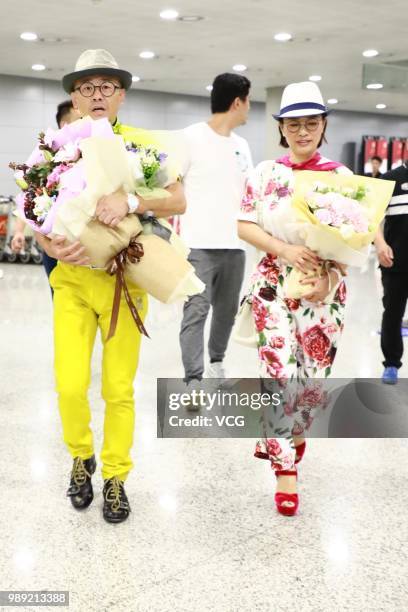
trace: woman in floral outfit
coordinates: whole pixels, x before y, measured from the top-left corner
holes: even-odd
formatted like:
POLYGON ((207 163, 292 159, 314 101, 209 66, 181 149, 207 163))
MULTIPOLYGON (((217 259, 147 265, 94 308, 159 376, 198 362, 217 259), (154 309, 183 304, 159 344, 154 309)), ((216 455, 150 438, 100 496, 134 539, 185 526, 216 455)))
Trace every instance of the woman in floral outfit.
MULTIPOLYGON (((300 300, 287 298, 284 291, 285 279, 294 266, 303 272, 315 271, 322 262, 317 254, 306 247, 292 242, 290 221, 293 217, 291 201, 296 172, 303 170, 330 171, 349 174, 350 170, 321 156, 317 151, 324 139, 328 113, 317 85, 309 82, 288 85, 283 93, 280 113, 274 117, 279 121, 281 145, 289 149, 289 155, 279 159, 260 163, 248 180, 239 218, 238 229, 240 237, 264 253, 251 279, 248 298, 251 303, 258 340, 258 352, 262 379, 271 379, 288 391, 283 408, 286 417, 290 417, 291 428, 287 430, 288 438, 267 438, 257 443, 255 456, 270 460, 278 480, 275 498, 278 511, 289 516, 295 514, 299 503, 296 488, 296 465, 301 459, 305 450, 304 431, 309 428, 318 409, 324 406, 325 396, 321 386, 311 379, 329 377, 342 331, 346 293, 341 267, 334 262, 326 262, 324 274, 307 279, 304 283, 310 284, 310 293, 300 300), (299 389, 293 397, 290 381, 299 381, 299 389), (328 304, 324 303, 329 295, 333 297, 328 304)), ((282 434, 282 426, 275 432, 282 434)))

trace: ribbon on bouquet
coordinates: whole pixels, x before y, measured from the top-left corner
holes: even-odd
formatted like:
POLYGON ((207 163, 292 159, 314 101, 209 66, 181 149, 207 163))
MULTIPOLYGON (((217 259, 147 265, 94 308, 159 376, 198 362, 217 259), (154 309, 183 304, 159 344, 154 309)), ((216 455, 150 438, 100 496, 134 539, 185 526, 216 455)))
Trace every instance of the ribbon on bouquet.
POLYGON ((119 314, 121 294, 123 290, 126 301, 133 318, 141 334, 149 337, 138 311, 130 295, 124 275, 125 265, 128 263, 139 263, 144 254, 143 245, 137 241, 137 237, 133 237, 128 246, 117 254, 113 259, 107 271, 112 276, 116 274, 116 280, 110 325, 107 340, 113 337, 115 333, 119 314))

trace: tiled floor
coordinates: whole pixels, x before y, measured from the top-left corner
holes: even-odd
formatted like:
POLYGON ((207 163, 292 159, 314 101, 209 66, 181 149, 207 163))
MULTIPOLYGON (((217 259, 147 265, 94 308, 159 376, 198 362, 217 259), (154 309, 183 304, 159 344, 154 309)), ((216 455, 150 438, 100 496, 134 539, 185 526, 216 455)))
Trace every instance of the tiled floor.
MULTIPOLYGON (((287 519, 276 514, 273 502, 274 483, 267 463, 252 459, 252 440, 157 440, 155 436, 155 377, 182 376, 178 343, 179 308, 153 305, 147 322, 152 339, 144 342, 136 384, 137 420, 134 452, 135 468, 126 485, 133 511, 128 522, 117 526, 106 525, 101 516, 101 476, 95 477, 95 501, 85 513, 75 513, 65 495, 71 463, 62 443, 52 377, 51 299, 43 269, 35 266, 0 264, 5 276, 0 280, 1 408, 0 493, 0 590, 36 589, 69 590, 72 612, 129 612, 167 611, 178 612, 398 611, 407 609, 408 587, 407 463, 408 447, 406 440, 312 440, 301 467, 299 485, 301 504, 298 517, 287 519)), ((337 377, 373 377, 381 374, 381 358, 377 332, 381 310, 372 263, 367 273, 351 275, 346 329, 334 372, 337 377)), ((257 376, 256 358, 249 349, 231 344, 226 363, 232 376, 257 376)), ((100 346, 96 346, 91 392, 95 437, 101 441, 103 405, 99 398, 100 346)), ((408 365, 401 372, 408 375, 408 365)))

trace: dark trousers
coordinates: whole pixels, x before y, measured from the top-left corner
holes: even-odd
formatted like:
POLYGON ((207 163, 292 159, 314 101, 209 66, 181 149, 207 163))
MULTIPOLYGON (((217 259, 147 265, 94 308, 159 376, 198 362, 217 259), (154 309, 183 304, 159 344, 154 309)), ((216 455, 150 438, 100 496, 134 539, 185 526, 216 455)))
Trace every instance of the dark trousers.
POLYGON ((180 342, 186 382, 194 378, 201 379, 204 371, 204 328, 209 311, 212 306, 212 316, 209 341, 208 345, 210 360, 215 361, 223 360, 239 304, 239 296, 245 269, 245 251, 237 249, 191 249, 189 260, 194 267, 197 275, 206 285, 204 292, 193 296, 185 303, 180 335, 180 342))
POLYGON ((401 333, 401 327, 408 297, 408 273, 386 268, 381 268, 383 289, 384 289, 383 302, 384 309, 381 330, 381 347, 384 357, 383 365, 386 367, 394 366, 400 368, 402 364, 401 360, 403 353, 403 341, 401 333))
MULTIPOLYGON (((56 259, 52 258, 44 251, 43 252, 43 265, 47 275, 48 279, 49 279, 51 273, 58 263, 56 259)), ((54 294, 52 287, 51 288, 52 298, 54 294)))
POLYGON ((43 265, 45 269, 48 278, 50 274, 57 264, 57 260, 52 258, 44 251, 43 254, 43 265))

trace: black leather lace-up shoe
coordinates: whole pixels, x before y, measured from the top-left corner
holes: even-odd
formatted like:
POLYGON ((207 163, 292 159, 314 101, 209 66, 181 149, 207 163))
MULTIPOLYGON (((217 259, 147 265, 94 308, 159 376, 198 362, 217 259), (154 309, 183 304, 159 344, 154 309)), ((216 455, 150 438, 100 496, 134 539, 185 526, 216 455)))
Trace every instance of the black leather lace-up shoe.
POLYGON ((87 508, 93 502, 93 491, 91 478, 95 471, 96 467, 96 462, 94 454, 88 460, 83 460, 79 457, 75 457, 74 460, 71 475, 70 485, 67 491, 67 496, 69 497, 74 508, 80 510, 87 508))
POLYGON ((106 521, 112 523, 119 523, 125 521, 128 517, 131 510, 124 488, 124 483, 116 476, 109 479, 105 480, 103 491, 104 502, 103 509, 103 516, 106 521))

